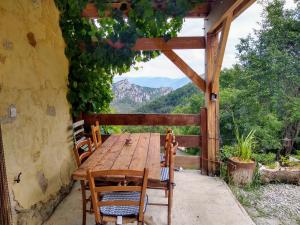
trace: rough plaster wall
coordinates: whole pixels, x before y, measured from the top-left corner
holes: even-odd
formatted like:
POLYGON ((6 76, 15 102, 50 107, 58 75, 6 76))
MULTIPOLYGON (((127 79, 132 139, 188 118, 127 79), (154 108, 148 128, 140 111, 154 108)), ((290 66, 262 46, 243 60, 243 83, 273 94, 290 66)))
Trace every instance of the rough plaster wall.
POLYGON ((66 98, 67 88, 68 62, 64 54, 65 43, 64 43, 59 25, 59 14, 53 0, 0 0, 0 116, 3 132, 3 138, 9 186, 11 193, 15 224, 41 224, 41 220, 44 220, 67 191, 70 183, 71 174, 75 167, 72 151, 71 125, 70 108, 66 98), (17 108, 17 115, 15 119, 9 118, 8 109, 11 104, 17 108), (19 172, 22 172, 20 183, 12 182, 19 172), (44 204, 48 201, 52 204, 44 204))

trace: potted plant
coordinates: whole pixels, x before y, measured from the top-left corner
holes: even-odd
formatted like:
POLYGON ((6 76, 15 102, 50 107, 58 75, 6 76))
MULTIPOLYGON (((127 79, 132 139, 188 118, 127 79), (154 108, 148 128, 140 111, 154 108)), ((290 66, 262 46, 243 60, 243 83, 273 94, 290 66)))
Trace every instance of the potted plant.
POLYGON ((252 181, 256 165, 255 161, 253 160, 252 159, 252 151, 255 146, 256 143, 255 138, 255 131, 251 130, 246 137, 244 135, 240 135, 238 130, 236 127, 236 136, 237 142, 235 146, 234 146, 237 153, 237 155, 228 159, 227 167, 228 169, 228 174, 231 181, 236 185, 242 186, 245 185, 250 184, 252 181))

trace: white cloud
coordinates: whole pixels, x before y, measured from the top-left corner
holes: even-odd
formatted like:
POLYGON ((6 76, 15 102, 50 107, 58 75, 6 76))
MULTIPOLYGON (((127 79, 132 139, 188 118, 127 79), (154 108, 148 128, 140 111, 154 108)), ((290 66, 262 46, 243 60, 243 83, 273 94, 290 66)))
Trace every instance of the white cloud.
MULTIPOLYGON (((239 39, 245 37, 255 29, 259 28, 259 22, 261 22, 262 7, 259 3, 255 3, 249 8, 235 20, 232 24, 230 32, 224 57, 223 66, 228 68, 237 62, 235 46, 239 43, 239 39)), ((142 63, 138 65, 143 67, 137 71, 133 69, 128 73, 121 76, 145 76, 149 77, 161 76, 175 78, 184 77, 185 75, 171 62, 163 55, 162 55, 146 63, 142 63)), ((182 57, 195 71, 201 74, 204 72, 204 50, 177 50, 176 53, 182 57)), ((203 30, 203 19, 186 19, 182 30, 178 36, 202 36, 204 31, 203 30)), ((291 8, 295 6, 294 0, 286 0, 286 8, 291 8)))

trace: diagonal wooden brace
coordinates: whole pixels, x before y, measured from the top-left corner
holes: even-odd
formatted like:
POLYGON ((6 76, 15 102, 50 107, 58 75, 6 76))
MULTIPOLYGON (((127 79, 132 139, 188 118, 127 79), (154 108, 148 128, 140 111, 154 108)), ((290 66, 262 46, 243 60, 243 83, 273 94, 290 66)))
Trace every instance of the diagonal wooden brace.
POLYGON ((172 50, 162 50, 162 53, 174 63, 184 74, 192 80, 194 84, 204 92, 205 92, 206 87, 206 83, 204 79, 202 79, 198 73, 193 70, 185 61, 172 50))

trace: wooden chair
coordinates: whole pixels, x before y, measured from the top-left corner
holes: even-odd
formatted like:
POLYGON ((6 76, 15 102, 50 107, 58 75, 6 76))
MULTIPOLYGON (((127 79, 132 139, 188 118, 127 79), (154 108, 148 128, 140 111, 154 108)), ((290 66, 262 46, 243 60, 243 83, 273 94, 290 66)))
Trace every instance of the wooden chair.
MULTIPOLYGON (((91 141, 90 139, 86 139, 76 143, 74 149, 74 153, 78 167, 92 154, 92 150, 91 141), (82 153, 82 148, 83 146, 87 146, 88 150, 83 152, 82 153)), ((87 210, 87 204, 92 201, 91 200, 90 196, 87 198, 86 190, 89 190, 88 183, 85 181, 80 181, 82 194, 82 208, 83 212, 82 219, 82 225, 86 225, 86 213, 92 211, 92 209, 90 206, 90 210, 87 210)))
POLYGON ((123 170, 93 171, 88 171, 88 177, 92 199, 95 216, 96 225, 105 224, 109 222, 116 223, 118 219, 118 217, 122 217, 122 224, 131 223, 137 221, 139 225, 144 225, 144 212, 146 208, 147 202, 146 192, 148 175, 148 168, 143 171, 123 170), (101 177, 110 176, 112 175, 121 176, 125 176, 124 181, 125 186, 115 186, 95 187, 95 179, 101 177), (126 186, 126 182, 128 177, 134 177, 136 185, 134 186, 126 186))
POLYGON ((170 149, 167 160, 167 164, 170 166, 161 167, 161 178, 159 183, 154 183, 149 185, 148 188, 153 189, 165 190, 165 192, 168 198, 168 202, 167 204, 155 203, 149 203, 149 205, 167 206, 168 208, 168 225, 171 225, 172 210, 173 200, 173 190, 175 185, 174 180, 174 167, 175 153, 178 147, 178 143, 171 143, 170 145, 170 149))
MULTIPOLYGON (((86 140, 88 139, 88 135, 85 133, 84 126, 84 120, 81 120, 74 123, 73 122, 72 128, 73 126, 73 137, 74 143, 75 145, 82 141, 86 140)), ((81 151, 81 153, 85 152, 89 150, 88 145, 84 145, 80 147, 81 151)))
POLYGON ((97 147, 101 146, 102 142, 101 135, 101 129, 99 123, 99 121, 96 121, 96 125, 92 125, 91 128, 92 136, 93 140, 93 144, 95 148, 99 148, 97 147))

